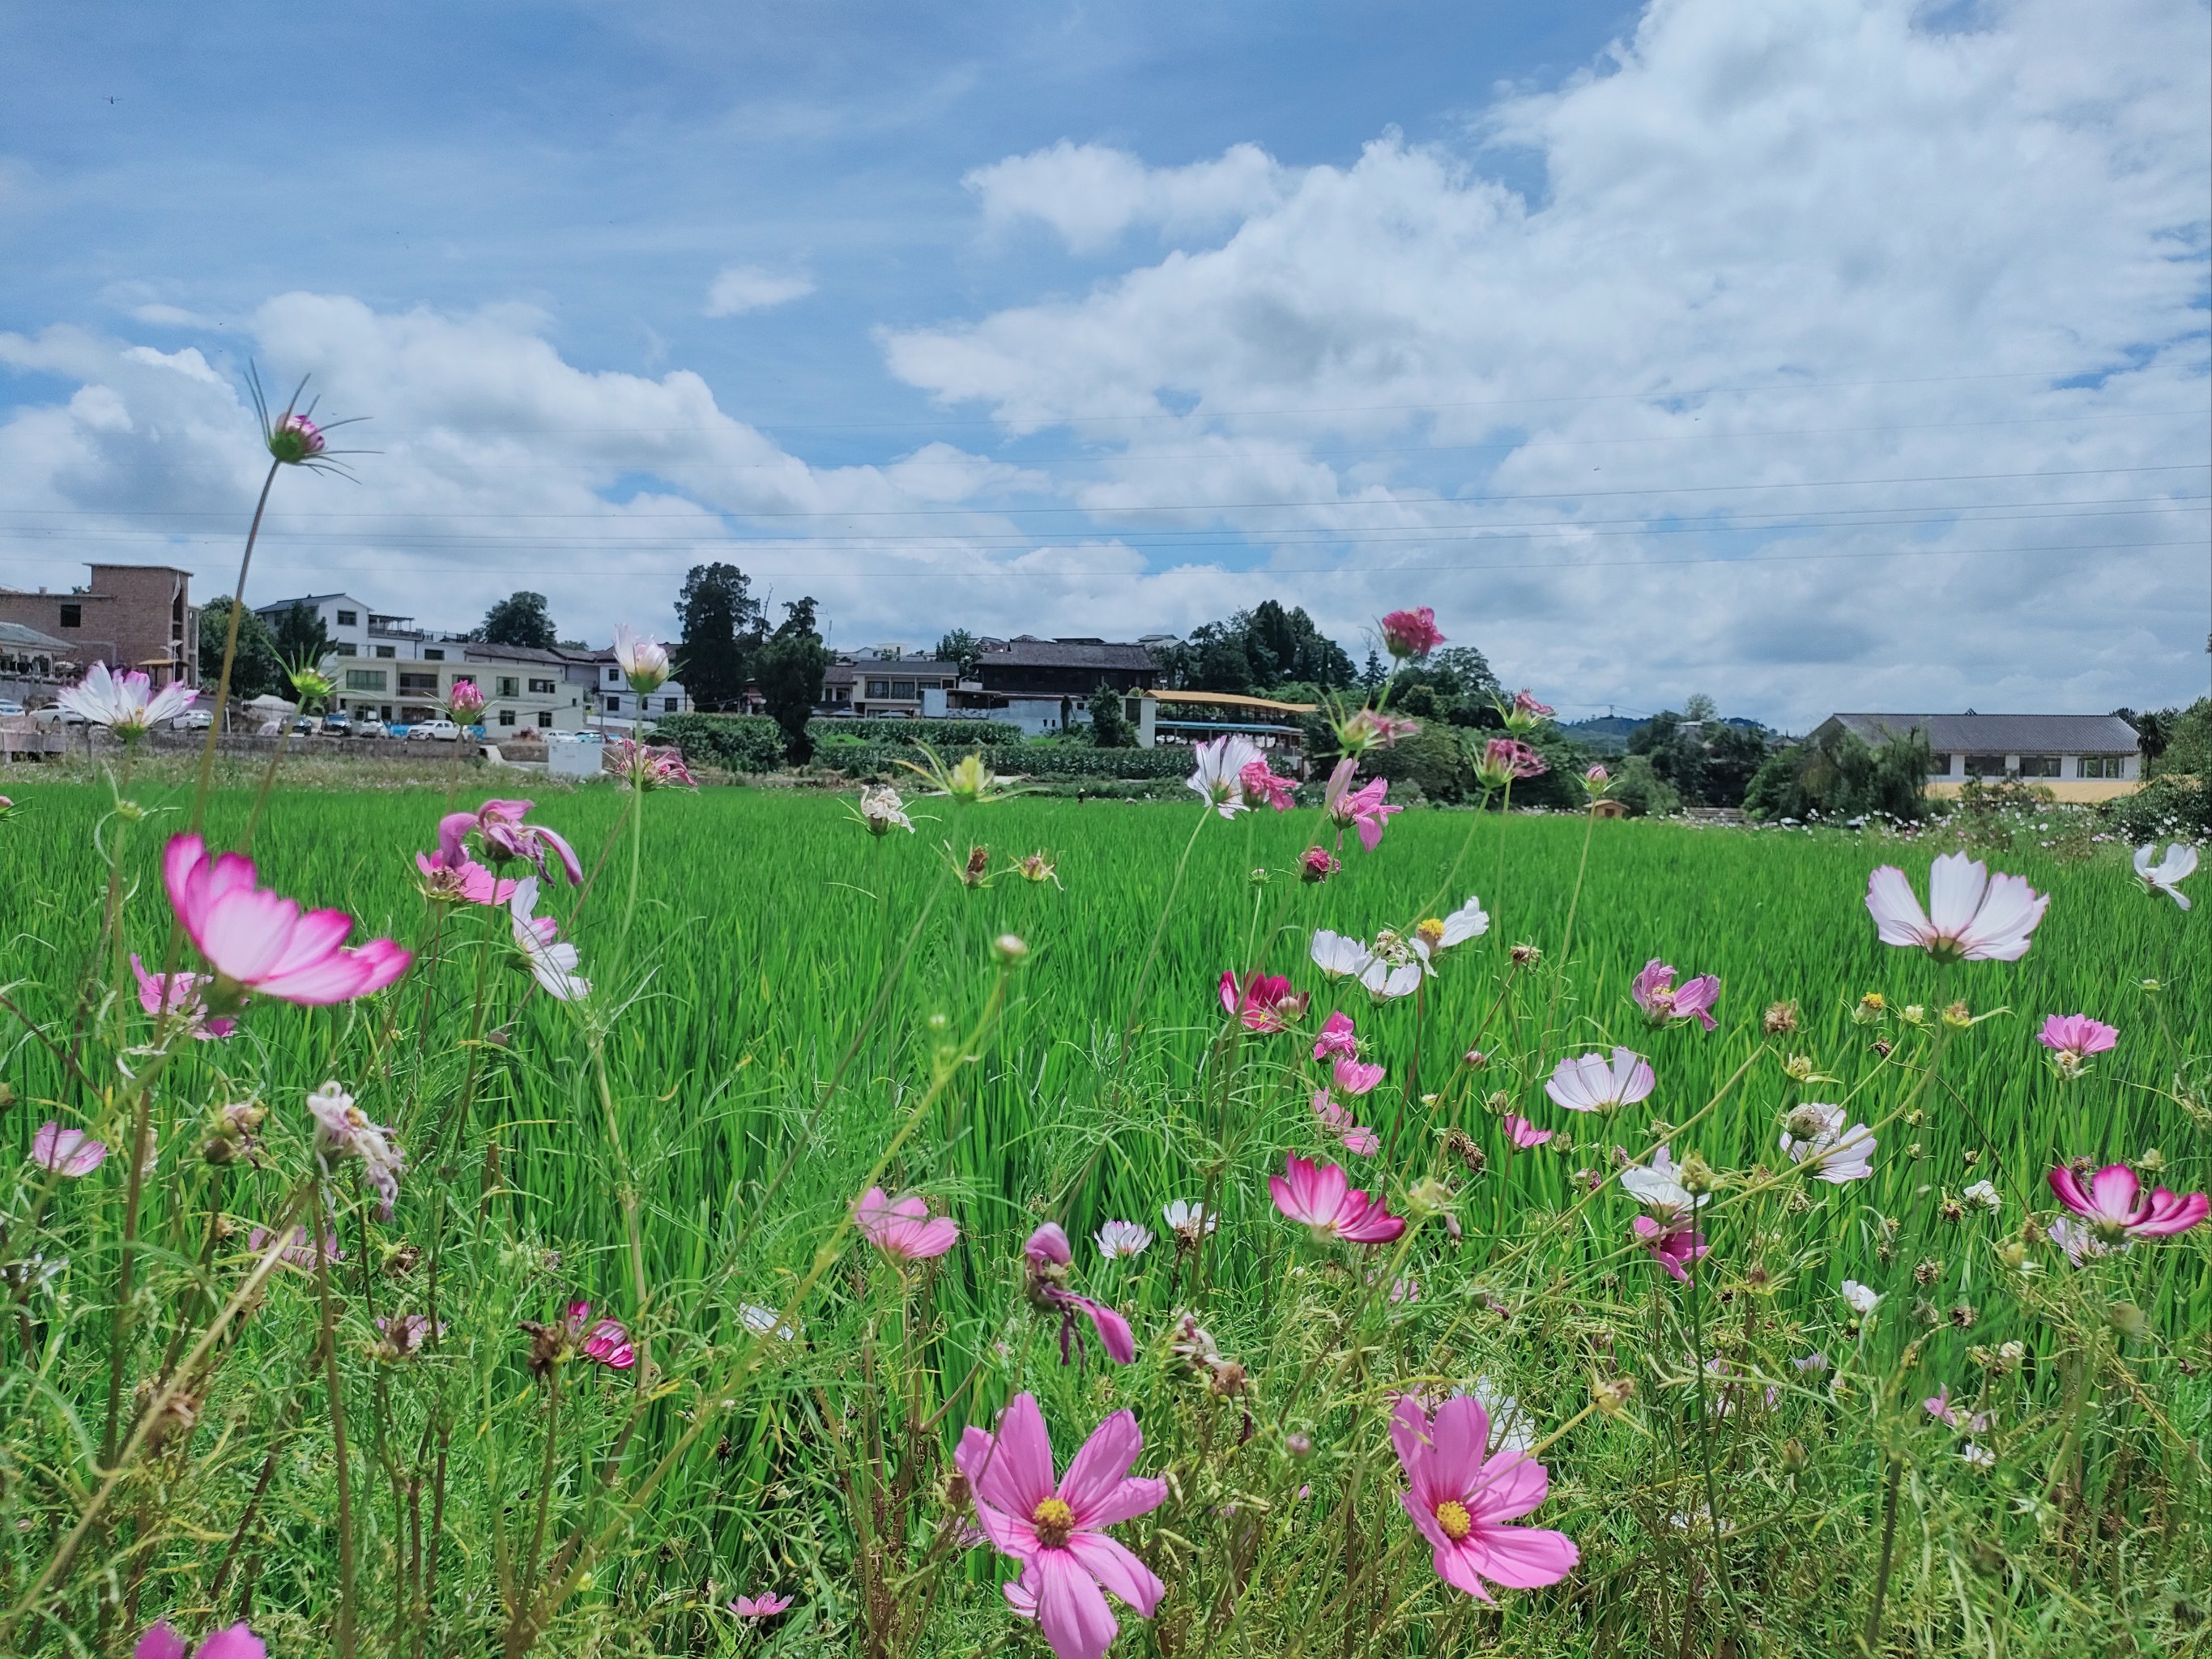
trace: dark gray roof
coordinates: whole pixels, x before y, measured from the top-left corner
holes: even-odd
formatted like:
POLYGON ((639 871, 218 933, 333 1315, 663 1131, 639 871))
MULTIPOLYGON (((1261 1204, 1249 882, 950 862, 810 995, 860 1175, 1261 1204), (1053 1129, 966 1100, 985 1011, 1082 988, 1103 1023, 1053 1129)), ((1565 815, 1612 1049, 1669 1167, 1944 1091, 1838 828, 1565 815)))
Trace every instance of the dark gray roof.
POLYGON ((77 647, 21 624, 0 620, 0 645, 18 651, 31 651, 47 653, 58 653, 67 654, 75 653, 77 647))
POLYGON ((2116 715, 2028 714, 1936 714, 1838 713, 1830 720, 1875 745, 1916 727, 1924 731, 1933 751, 2021 754, 2134 754, 2140 749, 2138 735, 2128 723, 2116 715))
POLYGON ((1094 639, 1041 639, 1025 636, 983 650, 978 659, 981 666, 1052 667, 1149 670, 1158 665, 1149 648, 1138 643, 1109 642, 1094 639))
POLYGON ((271 611, 288 611, 295 605, 311 606, 336 599, 350 599, 350 595, 340 592, 319 594, 309 594, 293 599, 286 599, 252 607, 257 615, 264 615, 271 611))

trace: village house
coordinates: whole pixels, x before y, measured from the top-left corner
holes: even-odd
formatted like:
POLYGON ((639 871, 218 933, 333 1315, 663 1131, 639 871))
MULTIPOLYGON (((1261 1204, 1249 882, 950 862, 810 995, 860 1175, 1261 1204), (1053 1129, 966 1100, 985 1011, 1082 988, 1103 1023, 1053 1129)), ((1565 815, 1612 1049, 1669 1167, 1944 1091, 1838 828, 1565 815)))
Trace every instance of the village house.
POLYGON ((2125 720, 2111 714, 1982 714, 1971 710, 1959 714, 1838 713, 1813 729, 1810 742, 1841 730, 1877 748, 1915 729, 1924 734, 1933 757, 1927 793, 1936 795, 1955 794, 1968 780, 2022 781, 2048 788, 2059 801, 2096 802, 2130 793, 2141 784, 2142 756, 2137 733, 2125 720))
POLYGON ((198 682, 198 608, 190 599, 191 572, 175 567, 92 562, 88 584, 65 592, 0 588, 0 622, 15 624, 65 644, 69 660, 81 669, 100 660, 115 670, 136 669, 147 674, 156 685, 198 682))

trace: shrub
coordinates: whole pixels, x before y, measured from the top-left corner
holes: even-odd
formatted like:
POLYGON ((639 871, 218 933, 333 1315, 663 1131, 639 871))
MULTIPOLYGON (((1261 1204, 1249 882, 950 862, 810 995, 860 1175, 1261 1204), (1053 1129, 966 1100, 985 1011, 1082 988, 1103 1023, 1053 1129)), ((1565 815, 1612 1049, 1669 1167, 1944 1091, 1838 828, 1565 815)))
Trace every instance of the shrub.
POLYGON ((2113 833, 2134 845, 2169 839, 2212 838, 2212 784, 2203 779, 2165 775, 2154 779, 2139 790, 2103 805, 2100 812, 2113 833))
POLYGON ((1656 775, 1648 756, 1632 756, 1624 760, 1613 773, 1611 797, 1620 801, 1632 817, 1662 817, 1672 815, 1680 810, 1680 797, 1672 786, 1656 775))
POLYGON ((691 714, 665 716, 656 723, 654 736, 662 742, 676 744, 688 761, 713 765, 737 773, 760 774, 781 769, 784 764, 784 734, 775 721, 766 717, 691 714))

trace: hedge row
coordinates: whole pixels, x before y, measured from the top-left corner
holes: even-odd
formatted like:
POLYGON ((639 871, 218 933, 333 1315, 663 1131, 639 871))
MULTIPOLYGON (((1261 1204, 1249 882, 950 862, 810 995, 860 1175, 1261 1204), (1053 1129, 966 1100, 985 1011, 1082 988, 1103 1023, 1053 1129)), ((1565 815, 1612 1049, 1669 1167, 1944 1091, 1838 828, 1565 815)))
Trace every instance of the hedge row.
MULTIPOLYGON (((1053 744, 993 751, 990 758, 993 767, 1008 775, 1033 778, 1101 778, 1134 781, 1186 777, 1193 765, 1188 751, 1182 750, 1096 749, 1070 744, 1053 744)), ((854 777, 907 775, 900 761, 920 762, 923 758, 918 747, 885 744, 818 750, 814 764, 854 777)))
POLYGON ((927 744, 945 750, 957 749, 963 753, 978 747, 1012 744, 1025 741, 1021 728, 1008 723, 980 720, 873 719, 854 717, 810 720, 808 733, 819 744, 836 740, 840 748, 855 738, 866 745, 927 744))
MULTIPOLYGON (((990 734, 1018 732, 1000 723, 944 721, 856 722, 816 720, 808 728, 817 742, 814 766, 857 777, 907 775, 897 762, 923 762, 921 743, 931 743, 948 760, 981 747, 990 749, 993 768, 1005 773, 1043 778, 1161 779, 1187 775, 1192 763, 1187 750, 1097 749, 1064 743, 1022 746, 990 739, 990 734), (902 741, 851 742, 856 726, 873 738, 894 729, 902 741), (841 741, 823 741, 833 733, 841 741)), ((781 731, 774 721, 763 716, 691 714, 666 715, 655 723, 655 739, 678 746, 688 760, 738 773, 760 774, 781 770, 785 765, 781 731)))
POLYGON ((655 724, 653 736, 658 742, 676 744, 689 762, 714 765, 732 772, 759 774, 779 770, 784 764, 782 733, 775 720, 763 717, 690 714, 662 716, 655 724))

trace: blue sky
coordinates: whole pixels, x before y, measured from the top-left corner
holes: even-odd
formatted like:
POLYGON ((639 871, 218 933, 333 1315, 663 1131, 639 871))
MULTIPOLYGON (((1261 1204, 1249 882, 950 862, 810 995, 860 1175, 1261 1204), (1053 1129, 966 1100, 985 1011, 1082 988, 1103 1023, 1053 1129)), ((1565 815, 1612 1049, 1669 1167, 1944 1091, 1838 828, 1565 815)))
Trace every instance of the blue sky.
POLYGON ((720 5, 167 9, 0 13, 11 92, 1 116, 0 580, 63 585, 86 556, 167 557, 221 587, 254 470, 236 383, 250 356, 276 378, 313 371, 331 408, 373 415, 357 485, 287 479, 253 597, 329 586, 459 626, 509 587, 539 586, 575 632, 658 625, 689 562, 731 556, 783 596, 815 592, 842 643, 931 641, 945 627, 1065 633, 1179 631, 1270 592, 1304 604, 1353 649, 1381 609, 1432 602, 1448 630, 1568 705, 1648 708, 1707 690, 1730 708, 1801 725, 1838 706, 2106 708, 2201 691, 2206 625, 2208 23, 2202 0, 2115 0, 2095 32, 2042 0, 1929 10, 1887 0, 1668 0, 1658 5, 811 7, 740 15, 720 5))

